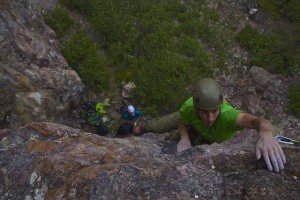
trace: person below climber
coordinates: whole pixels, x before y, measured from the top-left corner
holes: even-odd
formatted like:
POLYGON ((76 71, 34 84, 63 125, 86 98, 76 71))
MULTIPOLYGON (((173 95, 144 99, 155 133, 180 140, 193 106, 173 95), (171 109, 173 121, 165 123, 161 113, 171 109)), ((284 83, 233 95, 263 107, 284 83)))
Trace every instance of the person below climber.
POLYGON ((191 139, 190 132, 195 132, 202 140, 211 143, 215 142, 220 143, 232 138, 236 132, 242 130, 243 128, 254 129, 258 132, 260 137, 256 145, 256 158, 259 159, 263 157, 267 166, 268 170, 272 171, 273 169, 277 172, 284 169, 284 164, 287 162, 283 151, 281 147, 273 137, 274 129, 270 121, 263 118, 254 116, 250 114, 244 113, 232 107, 223 97, 220 86, 214 79, 208 78, 201 78, 195 86, 192 97, 186 100, 180 110, 167 116, 146 121, 145 125, 136 127, 134 130, 135 135, 139 135, 146 132, 162 133, 178 129, 180 134, 180 138, 176 151, 181 152, 190 148, 191 148, 193 141, 191 139), (188 131, 192 129, 193 131, 188 131))
POLYGON ((134 125, 135 127, 138 122, 142 114, 140 110, 134 108, 134 106, 130 105, 127 107, 127 111, 126 111, 122 114, 122 118, 126 120, 128 122, 134 125))

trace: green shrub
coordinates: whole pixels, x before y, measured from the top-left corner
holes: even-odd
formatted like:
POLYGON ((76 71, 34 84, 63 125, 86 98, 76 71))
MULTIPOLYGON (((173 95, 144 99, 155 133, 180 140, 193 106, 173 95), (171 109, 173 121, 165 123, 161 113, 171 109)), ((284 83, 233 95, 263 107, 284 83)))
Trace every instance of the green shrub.
MULTIPOLYGON (((144 111, 154 114, 175 111, 189 95, 186 89, 188 85, 193 84, 199 77, 212 76, 214 63, 216 67, 223 66, 225 58, 225 41, 211 24, 219 20, 219 13, 212 8, 207 8, 204 1, 187 1, 171 0, 167 1, 119 0, 91 0, 87 1, 81 0, 59 0, 60 4, 72 11, 80 12, 91 25, 90 34, 100 42, 95 46, 82 34, 77 34, 62 42, 63 53, 71 67, 75 69, 87 87, 104 86, 108 81, 108 61, 114 68, 116 80, 120 83, 124 81, 134 81, 137 87, 135 97, 144 107, 144 111), (102 54, 95 54, 97 48, 106 53, 108 59, 104 59, 102 54), (216 61, 213 63, 208 49, 212 50, 216 61)), ((77 27, 74 32, 79 32, 77 27)))
POLYGON ((75 10, 81 12, 79 13, 88 14, 93 8, 92 3, 88 0, 59 0, 59 3, 67 8, 72 11, 75 10))
POLYGON ((258 0, 259 7, 271 15, 276 20, 271 27, 264 26, 264 33, 259 33, 256 29, 252 28, 248 25, 236 36, 242 46, 248 48, 250 51, 250 61, 246 64, 260 66, 273 73, 293 73, 299 71, 300 55, 299 53, 300 49, 299 40, 300 42, 300 28, 299 24, 300 16, 300 2, 297 0, 258 0))
POLYGON ((85 84, 92 89, 99 90, 104 89, 108 89, 109 76, 108 71, 108 63, 104 55, 98 52, 99 47, 82 32, 80 32, 75 34, 69 39, 63 42, 62 48, 63 56, 67 59, 68 63, 72 68, 76 70, 78 74, 82 79, 85 84))
POLYGON ((279 26, 276 32, 272 32, 260 33, 249 25, 246 25, 242 31, 237 34, 237 40, 240 42, 241 46, 245 47, 249 49, 251 54, 248 63, 250 65, 254 65, 262 67, 269 71, 273 73, 290 73, 295 71, 299 71, 299 66, 300 58, 298 53, 299 49, 299 45, 297 45, 297 36, 292 36, 296 32, 292 29, 287 27, 279 26))
MULTIPOLYGON (((119 83, 126 81, 134 81, 137 86, 135 96, 144 108, 144 112, 155 114, 174 111, 180 107, 182 103, 189 95, 186 87, 194 82, 200 77, 213 77, 213 68, 217 68, 221 71, 226 71, 224 67, 228 54, 227 46, 235 35, 232 30, 218 28, 219 14, 215 9, 208 8, 205 1, 190 1, 170 0, 166 1, 122 0, 59 0, 60 4, 66 8, 57 7, 52 14, 46 18, 47 22, 56 32, 62 45, 63 54, 71 67, 75 69, 87 87, 99 90, 108 88, 109 76, 108 63, 114 67, 115 74, 112 74, 119 83), (90 24, 90 29, 84 31, 72 19, 69 14, 71 12, 79 12, 90 24), (95 39, 98 43, 94 44, 86 32, 95 39), (99 52, 105 52, 105 55, 99 52)), ((300 56, 300 33, 299 16, 300 3, 296 0, 257 0, 259 6, 279 21, 262 33, 247 25, 236 37, 240 44, 250 50, 250 58, 247 64, 263 67, 271 72, 280 73, 292 73, 299 70, 300 56), (279 22, 283 20, 289 22, 288 26, 279 22)), ((219 6, 224 6, 223 2, 219 0, 219 6)), ((233 21, 239 21, 233 17, 233 21)))
POLYGON ((299 14, 300 6, 300 2, 297 0, 293 0, 289 1, 289 3, 286 3, 283 8, 281 14, 287 18, 287 19, 293 23, 299 23, 300 21, 300 12, 299 14))
POLYGON ((299 12, 300 8, 300 4, 299 0, 257 0, 258 3, 266 12, 271 14, 275 19, 280 20, 283 18, 288 19, 290 22, 295 23, 299 22, 300 20, 300 14, 299 12))
MULTIPOLYGON (((166 51, 160 51, 155 59, 150 64, 144 65, 141 64, 135 80, 137 86, 136 91, 136 98, 141 100, 142 105, 144 105, 144 110, 155 114, 169 112, 179 109, 186 98, 190 95, 186 88, 188 84, 193 84, 198 79, 200 74, 205 77, 212 76, 212 72, 210 66, 201 66, 201 62, 196 65, 192 65, 193 60, 181 54, 176 54, 166 51)), ((205 53, 201 56, 205 57, 205 53)))
POLYGON ((289 100, 288 111, 292 112, 297 118, 300 118, 300 80, 295 86, 291 86, 289 89, 289 100))
MULTIPOLYGON (((108 69, 108 62, 106 58, 103 54, 99 53, 99 46, 94 43, 75 22, 71 17, 66 9, 61 7, 56 7, 53 13, 52 13, 46 17, 46 21, 49 26, 55 31, 62 46, 62 51, 63 55, 66 59, 70 67, 74 69, 78 74, 81 78, 84 84, 90 89, 99 91, 108 89, 109 76, 108 69)), ((83 1, 64 1, 64 3, 68 2, 69 3, 75 4, 84 3, 83 1)))
POLYGON ((75 22, 69 15, 67 10, 61 7, 56 7, 53 13, 52 13, 45 18, 46 22, 56 33, 58 38, 60 38, 65 35, 67 31, 71 28, 75 26, 75 22))

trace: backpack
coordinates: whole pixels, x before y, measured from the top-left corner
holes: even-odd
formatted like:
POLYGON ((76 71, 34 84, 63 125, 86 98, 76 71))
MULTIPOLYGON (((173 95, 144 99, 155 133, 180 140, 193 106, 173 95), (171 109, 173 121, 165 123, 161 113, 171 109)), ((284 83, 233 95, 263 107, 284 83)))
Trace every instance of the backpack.
POLYGON ((98 125, 102 124, 102 120, 100 116, 95 113, 93 114, 89 116, 88 116, 87 120, 89 125, 96 126, 100 126, 98 125))
POLYGON ((123 123, 119 126, 119 127, 117 131, 117 134, 120 135, 132 134, 133 132, 134 125, 130 123, 126 122, 125 122, 123 123))
POLYGON ((79 116, 84 120, 87 122, 88 122, 88 118, 91 116, 95 115, 96 113, 96 107, 95 109, 96 104, 95 102, 89 101, 85 103, 81 106, 80 112, 79 110, 79 116))
POLYGON ((104 135, 108 133, 109 133, 109 128, 103 124, 99 124, 101 125, 96 126, 96 134, 100 135, 104 135))
POLYGON ((97 113, 96 106, 97 105, 95 102, 89 101, 82 105, 80 110, 79 115, 85 122, 92 126, 95 126, 96 128, 96 134, 100 135, 104 135, 108 133, 109 132, 109 128, 103 124, 103 122, 101 116, 97 113))

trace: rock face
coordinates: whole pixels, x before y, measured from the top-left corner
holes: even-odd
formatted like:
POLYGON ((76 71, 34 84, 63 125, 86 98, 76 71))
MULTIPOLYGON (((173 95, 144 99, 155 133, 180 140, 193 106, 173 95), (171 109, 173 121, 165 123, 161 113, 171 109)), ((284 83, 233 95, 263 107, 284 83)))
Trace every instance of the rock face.
POLYGON ((80 130, 52 123, 32 123, 15 131, 5 129, 0 132, 0 193, 1 199, 146 199, 291 199, 298 199, 300 194, 300 153, 299 148, 284 147, 288 161, 283 172, 277 173, 267 171, 263 161, 256 161, 254 154, 254 136, 251 132, 247 133, 248 137, 242 142, 229 141, 222 144, 217 144, 198 146, 179 154, 175 153, 176 145, 171 141, 165 141, 136 137, 131 137, 119 139, 106 138, 101 136, 82 132, 80 130))
MULTIPOLYGON (((220 144, 198 146, 181 153, 176 154, 176 142, 168 139, 168 133, 159 135, 151 133, 145 134, 141 137, 113 138, 103 137, 59 124, 60 119, 79 103, 84 87, 79 77, 67 64, 61 54, 53 31, 43 23, 43 9, 52 9, 57 0, 22 0, 16 1, 0 0, 0 121, 8 121, 10 129, 0 129, 0 199, 6 200, 11 199, 34 200, 51 199, 259 199, 300 199, 300 148, 289 146, 283 146, 288 161, 283 172, 275 173, 267 171, 263 161, 256 161, 254 154, 254 143, 257 135, 250 131, 242 132, 230 141, 220 144)), ((277 132, 295 139, 299 140, 299 120, 287 115, 283 109, 286 102, 287 80, 272 75, 260 68, 254 67, 248 71, 249 76, 235 81, 227 77, 219 77, 231 103, 240 109, 257 115, 270 116, 277 132)), ((122 96, 130 99, 130 87, 122 96)))
POLYGON ((48 27, 44 24, 42 14, 44 6, 50 8, 54 6, 55 1, 16 1, 2 0, 0 3, 0 102, 0 121, 7 120, 10 127, 18 127, 22 126, 28 122, 37 121, 48 121, 57 122, 60 120, 58 116, 63 116, 69 111, 70 107, 77 104, 81 97, 84 87, 78 75, 72 70, 68 66, 61 54, 55 39, 55 33, 48 27))

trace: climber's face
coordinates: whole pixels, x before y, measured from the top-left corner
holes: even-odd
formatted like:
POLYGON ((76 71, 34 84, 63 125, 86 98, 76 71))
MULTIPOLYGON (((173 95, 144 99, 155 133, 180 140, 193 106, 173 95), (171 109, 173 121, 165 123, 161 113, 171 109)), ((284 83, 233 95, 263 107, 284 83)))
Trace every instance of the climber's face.
POLYGON ((130 115, 133 116, 135 115, 135 112, 129 112, 130 115))
POLYGON ((211 110, 196 109, 198 110, 198 115, 201 120, 204 124, 208 126, 212 126, 215 122, 219 115, 219 106, 218 108, 211 110))

